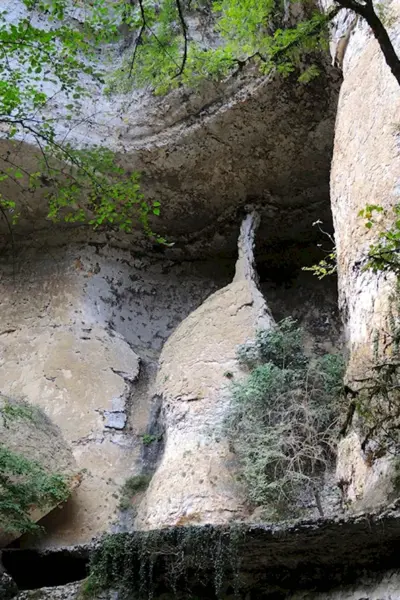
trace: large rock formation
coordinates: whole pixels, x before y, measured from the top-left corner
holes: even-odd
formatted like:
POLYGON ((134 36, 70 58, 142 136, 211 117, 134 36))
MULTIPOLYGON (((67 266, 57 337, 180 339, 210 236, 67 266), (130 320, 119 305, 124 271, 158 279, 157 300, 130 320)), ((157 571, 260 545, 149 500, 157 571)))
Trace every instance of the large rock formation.
MULTIPOLYGON (((116 152, 126 169, 143 171, 143 190, 147 198, 162 201, 162 218, 156 226, 176 242, 175 247, 144 253, 146 245, 133 246, 134 236, 59 227, 56 234, 46 219, 41 193, 27 195, 12 187, 8 190, 23 212, 12 250, 4 260, 0 299, 0 388, 9 395, 26 395, 60 426, 80 468, 88 471, 81 486, 63 512, 46 520, 48 535, 40 544, 47 546, 84 542, 112 527, 117 515, 119 489, 126 479, 148 469, 142 436, 148 432, 154 398, 163 401, 164 452, 137 514, 136 526, 145 530, 185 524, 225 523, 248 515, 242 491, 234 478, 235 461, 220 432, 227 406, 229 378, 240 376, 235 359, 236 346, 254 335, 257 325, 271 326, 272 320, 255 282, 251 216, 243 222, 236 273, 232 281, 232 267, 214 259, 222 253, 231 258, 235 248, 238 224, 246 205, 261 205, 260 246, 265 252, 264 272, 282 270, 280 292, 275 295, 275 307, 283 316, 298 309, 301 318, 305 293, 295 295, 282 247, 309 241, 313 237, 312 220, 330 220, 328 183, 339 77, 324 57, 319 57, 321 76, 304 87, 294 77, 258 77, 249 69, 219 86, 209 83, 199 91, 177 90, 162 100, 137 91, 127 104, 126 98, 104 99, 96 87, 82 117, 97 113, 97 123, 84 119, 74 130, 74 143, 103 143, 116 152), (279 260, 271 267, 271 248, 279 260), (212 256, 210 262, 198 262, 205 255, 212 256)), ((357 213, 367 204, 391 206, 398 201, 400 162, 398 149, 399 89, 365 23, 356 24, 343 63, 344 82, 340 93, 331 176, 331 192, 337 243, 340 302, 346 326, 349 355, 348 384, 352 388, 370 360, 372 333, 386 322, 392 279, 363 270, 368 248, 377 230, 367 231, 357 213)), ((305 554, 316 585, 327 585, 320 567, 332 566, 332 585, 341 584, 334 576, 348 576, 347 565, 373 568, 376 560, 391 563, 397 545, 399 516, 397 510, 387 519, 373 521, 372 538, 369 517, 347 524, 323 521, 317 535, 311 523, 285 533, 279 527, 255 531, 256 544, 242 547, 247 577, 253 577, 253 597, 260 598, 264 573, 279 580, 275 593, 290 570, 295 586, 305 573, 305 554), (267 559, 256 562, 260 548, 266 549, 267 559)), ((354 508, 384 504, 395 493, 392 466, 386 457, 369 463, 361 450, 355 421, 339 447, 337 476, 347 505, 354 508)), ((294 598, 383 597, 398 594, 398 573, 320 596, 301 592, 294 598)), ((315 306, 314 316, 324 334, 319 347, 328 347, 327 332, 333 320, 330 295, 315 306)), ((18 153, 24 164, 34 164, 36 149, 26 143, 15 146, 2 141, 3 149, 18 153)), ((80 594, 79 584, 40 593, 43 598, 73 598, 80 594)), ((55 103, 48 108, 63 132, 63 107, 55 103)), ((338 38, 352 16, 338 18, 338 38)), ((390 8, 399 15, 400 2, 393 0, 390 8)), ((390 31, 399 45, 398 27, 390 31)))
MULTIPOLYGON (((115 151, 127 172, 138 171, 142 173, 143 191, 147 199, 162 201, 161 218, 155 221, 154 228, 164 231, 170 239, 191 244, 192 253, 197 257, 206 251, 235 250, 238 219, 237 214, 247 202, 259 204, 263 214, 262 235, 267 246, 282 240, 311 239, 315 233, 310 224, 317 218, 329 220, 329 174, 337 96, 340 79, 337 70, 330 66, 326 56, 322 55, 314 57, 321 70, 320 76, 306 85, 298 83, 296 73, 292 77, 262 76, 250 68, 219 84, 210 81, 195 89, 181 88, 163 98, 155 97, 147 90, 136 91, 124 96, 117 94, 108 99, 104 94, 104 88, 91 81, 84 81, 90 92, 75 119, 67 121, 63 97, 59 94, 47 103, 46 109, 59 134, 66 137, 72 145, 98 144, 115 151)), ((30 193, 9 181, 3 184, 4 192, 15 199, 22 214, 17 231, 36 239, 38 229, 43 240, 44 229, 55 227, 45 219, 46 203, 43 199, 43 189, 30 193)), ((34 169, 37 151, 28 138, 22 143, 1 142, 0 156, 9 151, 8 159, 34 169)), ((22 1, 17 0, 9 18, 17 17, 23 9, 22 1)), ((115 68, 121 61, 121 52, 115 49, 112 62, 115 68)))
MULTIPOLYGON (((386 328, 389 309, 389 297, 393 289, 394 277, 364 269, 370 244, 377 239, 382 223, 368 230, 358 212, 369 204, 390 208, 400 200, 399 178, 400 168, 400 157, 398 139, 398 127, 400 112, 400 90, 384 59, 382 52, 365 22, 359 20, 350 38, 343 64, 344 81, 340 90, 331 175, 331 197, 337 250, 340 308, 344 319, 349 353, 348 385, 356 391, 360 385, 357 380, 363 378, 372 362, 374 333, 386 328)), ((339 447, 338 477, 347 491, 345 500, 354 507, 370 507, 386 501, 394 494, 392 473, 386 458, 368 464, 361 448, 361 441, 355 431, 339 447)), ((390 15, 395 24, 389 31, 394 44, 400 52, 400 30, 398 24, 400 13, 400 3, 396 0, 390 4, 390 15)), ((337 24, 336 39, 344 34, 355 18, 350 12, 341 16, 337 24)))
POLYGON ((79 470, 86 470, 82 484, 62 511, 50 515, 43 523, 49 535, 33 541, 26 539, 27 544, 59 545, 85 541, 109 528, 116 515, 120 487, 127 478, 141 471, 142 438, 149 421, 152 373, 160 349, 174 327, 213 291, 228 282, 223 263, 210 277, 206 264, 177 264, 157 258, 141 258, 134 253, 110 248, 105 241, 94 246, 84 244, 58 248, 23 248, 9 260, 6 256, 2 264, 0 327, 0 389, 9 396, 27 396, 32 403, 42 409, 60 428, 75 457, 79 470))
MULTIPOLYGON (((94 594, 95 600, 111 600, 124 595, 145 600, 186 600, 193 597, 203 600, 211 598, 229 599, 233 597, 266 600, 338 600, 342 598, 358 600, 397 600, 400 588, 399 555, 400 514, 398 503, 385 510, 338 518, 296 522, 290 524, 181 527, 175 527, 148 532, 134 532, 109 538, 108 553, 97 546, 39 552, 35 555, 28 551, 8 550, 3 561, 21 588, 32 589, 35 582, 41 582, 44 589, 21 593, 17 599, 54 600, 79 600, 90 587, 84 580, 57 587, 57 583, 67 582, 65 566, 80 560, 84 566, 91 551, 98 552, 99 565, 103 578, 104 590, 94 594)), ((80 569, 80 578, 84 577, 84 570, 80 569)))
MULTIPOLYGON (((161 394, 170 401, 171 413, 166 412, 167 444, 162 465, 181 463, 166 470, 174 473, 173 508, 168 512, 147 501, 161 481, 161 465, 153 481, 138 521, 152 526, 199 514, 200 521, 224 520, 243 513, 242 500, 237 499, 229 469, 220 465, 231 458, 224 443, 213 440, 212 428, 222 416, 228 380, 223 372, 236 372, 234 361, 235 346, 254 334, 258 308, 253 297, 253 286, 239 274, 228 288, 233 266, 214 261, 216 255, 234 256, 239 224, 247 204, 259 205, 263 218, 259 246, 274 247, 313 238, 312 220, 330 216, 328 178, 339 77, 323 54, 315 58, 321 67, 321 76, 306 86, 293 77, 260 77, 251 68, 218 85, 208 82, 196 90, 178 89, 161 100, 146 90, 105 98, 102 87, 86 80, 90 92, 76 121, 67 121, 61 94, 46 104, 59 135, 70 132, 68 139, 73 145, 100 144, 114 151, 127 171, 141 170, 145 196, 162 202, 162 219, 153 227, 177 242, 175 247, 149 252, 149 244, 133 245, 137 238, 113 232, 93 232, 84 227, 56 227, 47 220, 43 189, 27 193, 9 180, 3 183, 5 194, 15 199, 22 214, 11 245, 6 226, 1 241, 9 253, 2 264, 0 334, 0 388, 7 394, 26 394, 61 427, 80 468, 87 470, 83 483, 62 513, 45 520, 48 537, 37 544, 59 545, 87 540, 111 527, 117 515, 119 489, 125 480, 147 468, 142 436, 148 432, 153 396, 161 394), (175 327, 218 288, 219 292, 190 317, 165 347, 155 387, 154 382, 159 352, 175 327), (202 473, 193 471, 194 449, 202 437, 195 432, 199 422, 206 431, 202 473), (173 421, 187 409, 192 441, 173 421), (200 486, 193 501, 181 506, 189 482, 200 486), (186 262, 187 257, 198 259, 211 254, 210 263, 186 262), (194 374, 190 385, 185 382, 185 368, 194 374), (200 353, 205 359, 202 369, 194 365, 200 353), (220 448, 219 459, 208 460, 220 448), (189 330, 195 323, 197 340, 189 330), (174 460, 174 444, 180 448, 174 460), (191 396, 203 399, 190 403, 191 396)), ((1 142, 0 154, 35 170, 37 150, 29 136, 20 143, 1 142)), ((21 0, 16 1, 7 18, 18 19, 25 9, 21 0)), ((114 65, 121 59, 115 48, 114 65)))
POLYGON ((230 451, 222 430, 229 403, 229 379, 239 374, 236 352, 238 345, 253 338, 258 327, 272 327, 273 320, 258 286, 253 254, 256 215, 248 215, 243 223, 239 240, 239 253, 234 281, 211 296, 182 322, 166 343, 161 354, 155 392, 163 399, 166 444, 162 460, 152 480, 139 512, 137 523, 140 528, 154 529, 170 525, 197 523, 222 523, 239 518, 245 514, 244 496, 235 480, 234 457, 230 451))

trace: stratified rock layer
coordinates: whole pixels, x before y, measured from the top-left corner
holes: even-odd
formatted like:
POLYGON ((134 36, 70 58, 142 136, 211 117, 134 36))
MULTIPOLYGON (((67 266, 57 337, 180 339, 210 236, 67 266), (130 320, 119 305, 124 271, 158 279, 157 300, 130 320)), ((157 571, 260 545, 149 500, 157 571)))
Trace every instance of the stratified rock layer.
MULTIPOLYGON (((264 76, 251 64, 223 82, 207 81, 193 88, 182 87, 162 97, 156 96, 148 89, 134 90, 126 95, 107 96, 102 85, 87 78, 82 81, 89 92, 78 114, 71 117, 64 107, 69 102, 58 93, 46 103, 46 116, 51 120, 60 139, 66 138, 73 146, 98 145, 115 152, 128 174, 137 171, 141 173, 142 188, 146 199, 161 201, 161 217, 154 220, 154 230, 163 230, 173 241, 192 242, 193 251, 197 256, 209 249, 234 251, 238 211, 243 215, 243 207, 249 203, 257 203, 263 211, 265 240, 270 245, 279 239, 295 240, 313 235, 312 222, 318 218, 329 218, 329 174, 337 96, 340 78, 337 70, 330 66, 327 55, 320 53, 312 58, 321 74, 306 85, 298 81, 299 72, 284 78, 279 75, 264 76)), ((47 206, 44 196, 49 187, 29 192, 10 181, 3 182, 2 191, 17 202, 21 215, 16 231, 35 238, 38 230, 53 230, 54 224, 46 220, 47 206)), ((38 150, 28 136, 24 144, 0 141, 0 157, 9 152, 8 159, 36 172, 38 150)), ((94 68, 109 75, 110 68, 118 67, 122 59, 121 51, 99 48, 99 62, 94 68)), ((16 20, 24 11, 23 0, 15 0, 7 18, 16 20)), ((6 232, 6 224, 0 221, 0 230, 6 232)), ((44 16, 37 21, 45 27, 44 16)))

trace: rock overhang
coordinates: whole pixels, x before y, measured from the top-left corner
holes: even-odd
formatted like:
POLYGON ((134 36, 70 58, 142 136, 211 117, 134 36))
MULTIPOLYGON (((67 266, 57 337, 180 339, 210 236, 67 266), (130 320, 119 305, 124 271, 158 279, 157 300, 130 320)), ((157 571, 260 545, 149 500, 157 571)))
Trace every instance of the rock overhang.
MULTIPOLYGON (((249 598, 285 598, 288 593, 305 589, 327 590, 336 585, 354 582, 367 568, 370 573, 399 567, 400 533, 400 504, 398 500, 389 507, 371 512, 349 516, 263 525, 242 523, 221 526, 209 525, 186 527, 174 527, 158 530, 110 535, 114 542, 123 545, 125 560, 115 562, 115 583, 122 579, 127 568, 138 569, 137 588, 145 598, 170 591, 173 557, 183 557, 189 567, 183 570, 173 583, 176 594, 195 588, 200 597, 214 597, 216 569, 220 569, 221 585, 228 597, 232 596, 236 580, 242 593, 249 598), (151 567, 153 590, 149 592, 149 569, 151 567), (198 577, 202 583, 199 587, 198 577)), ((94 540, 91 544, 38 551, 5 550, 3 557, 4 565, 15 578, 21 589, 33 589, 32 583, 42 571, 41 585, 45 586, 49 564, 56 565, 62 575, 62 562, 74 561, 82 579, 91 556, 95 558, 102 544, 101 540, 94 540), (35 569, 23 570, 23 564, 35 565, 35 569)), ((54 579, 50 585, 58 585, 54 579)))
MULTIPOLYGON (((140 94, 129 100, 119 97, 114 100, 92 99, 84 109, 82 123, 70 141, 78 146, 85 140, 89 144, 101 144, 114 152, 127 173, 141 172, 142 190, 147 200, 161 202, 161 217, 152 219, 152 227, 182 248, 189 249, 196 257, 209 248, 211 252, 233 253, 240 219, 246 206, 256 206, 263 218, 259 238, 263 247, 270 247, 282 241, 315 240, 312 222, 316 220, 331 221, 329 201, 329 178, 337 100, 340 83, 338 71, 328 63, 327 56, 317 55, 314 62, 319 65, 320 75, 305 86, 298 82, 296 73, 286 78, 278 75, 258 77, 251 68, 218 86, 208 81, 202 90, 177 89, 163 98, 140 94), (83 119, 98 102, 98 126, 83 119)), ((16 226, 16 240, 19 233, 35 238, 53 230, 55 225, 46 220, 46 204, 43 196, 49 189, 45 186, 31 195, 9 182, 4 184, 6 193, 15 199, 21 212, 20 224, 16 226)), ((36 149, 30 144, 1 141, 3 152, 11 150, 26 167, 35 163, 36 149)), ((54 107, 54 115, 60 119, 60 133, 62 129, 62 110, 54 107)), ((116 233, 111 235, 117 244, 126 234, 116 233)), ((57 235, 67 229, 60 224, 57 235)), ((132 244, 138 243, 134 234, 132 244)))

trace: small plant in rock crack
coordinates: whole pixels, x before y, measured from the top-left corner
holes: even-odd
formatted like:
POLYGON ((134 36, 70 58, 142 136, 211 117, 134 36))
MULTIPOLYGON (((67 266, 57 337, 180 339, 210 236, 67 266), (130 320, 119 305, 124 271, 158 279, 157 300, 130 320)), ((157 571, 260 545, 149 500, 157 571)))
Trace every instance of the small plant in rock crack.
POLYGON ((398 280, 396 290, 390 299, 390 305, 385 326, 375 332, 373 343, 373 358, 366 366, 366 372, 364 376, 355 380, 357 387, 355 394, 354 407, 357 413, 361 418, 359 426, 363 436, 361 446, 370 461, 388 453, 398 456, 400 448, 400 305, 400 284, 398 280))
POLYGON ((238 456, 241 467, 240 475, 246 487, 249 500, 255 505, 265 508, 265 513, 275 517, 295 512, 296 501, 301 497, 313 495, 319 512, 323 514, 319 493, 323 474, 334 463, 344 367, 342 355, 330 354, 311 359, 305 355, 302 340, 302 331, 293 319, 289 318, 284 320, 271 330, 259 330, 254 341, 238 348, 238 359, 242 366, 246 366, 250 372, 244 381, 233 383, 231 409, 225 425, 231 445, 238 456))
POLYGON ((149 446, 150 445, 154 442, 160 441, 162 437, 161 435, 144 434, 142 437, 142 441, 145 446, 149 446))
POLYGON ((149 484, 151 479, 151 475, 142 474, 140 475, 136 475, 131 477, 126 480, 121 489, 121 493, 120 497, 119 508, 121 510, 127 510, 132 507, 132 501, 135 495, 146 490, 149 484))
POLYGON ((22 399, 17 400, 0 394, 0 417, 2 418, 4 427, 8 428, 15 421, 21 419, 30 421, 38 426, 47 426, 47 420, 45 414, 41 412, 38 408, 30 404, 26 401, 22 399))

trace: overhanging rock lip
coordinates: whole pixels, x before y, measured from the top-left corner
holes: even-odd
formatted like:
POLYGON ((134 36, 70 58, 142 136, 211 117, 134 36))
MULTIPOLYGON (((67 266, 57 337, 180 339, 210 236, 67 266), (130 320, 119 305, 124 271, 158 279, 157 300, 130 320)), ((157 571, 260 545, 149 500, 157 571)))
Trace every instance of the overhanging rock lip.
MULTIPOLYGON (((140 557, 146 556, 153 561, 155 583, 163 585, 168 581, 168 561, 164 560, 175 547, 182 549, 182 544, 187 544, 186 551, 196 553, 196 540, 199 545, 198 553, 208 541, 216 538, 225 545, 236 544, 235 551, 240 558, 239 567, 239 578, 243 589, 257 591, 257 598, 265 598, 275 589, 290 591, 318 586, 325 589, 333 585, 353 581, 366 569, 377 571, 400 567, 400 499, 388 507, 377 511, 333 518, 321 518, 313 520, 300 520, 290 523, 264 524, 245 523, 217 526, 209 525, 185 527, 173 527, 157 530, 109 535, 120 536, 129 542, 136 540, 130 547, 138 547, 141 552, 140 557)), ((56 553, 70 553, 74 556, 80 555, 85 559, 100 547, 101 541, 95 538, 92 543, 78 546, 49 549, 38 551, 43 557, 56 553)), ((203 575, 209 578, 209 584, 213 585, 213 566, 212 561, 204 567, 203 575)), ((232 563, 223 575, 228 583, 232 578, 232 563)), ((24 552, 10 548, 4 554, 24 552)))

